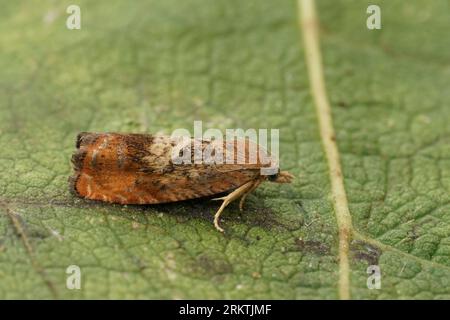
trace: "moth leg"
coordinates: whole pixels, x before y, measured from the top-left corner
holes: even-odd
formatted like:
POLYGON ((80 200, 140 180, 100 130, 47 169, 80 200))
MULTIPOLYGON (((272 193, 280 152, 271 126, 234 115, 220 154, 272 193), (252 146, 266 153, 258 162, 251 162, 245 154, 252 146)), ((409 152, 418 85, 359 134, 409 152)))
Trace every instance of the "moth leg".
POLYGON ((219 209, 216 213, 214 217, 214 225, 217 230, 221 232, 225 232, 224 231, 219 225, 219 219, 222 212, 228 204, 229 204, 244 194, 245 194, 252 188, 255 183, 254 181, 250 181, 243 185, 238 188, 226 196, 225 197, 213 199, 214 200, 223 200, 223 202, 219 209))
POLYGON ((262 180, 258 180, 254 182, 254 183, 251 187, 242 197, 240 201, 239 206, 240 211, 243 211, 243 206, 246 198, 248 194, 250 194, 252 192, 261 184, 262 180))

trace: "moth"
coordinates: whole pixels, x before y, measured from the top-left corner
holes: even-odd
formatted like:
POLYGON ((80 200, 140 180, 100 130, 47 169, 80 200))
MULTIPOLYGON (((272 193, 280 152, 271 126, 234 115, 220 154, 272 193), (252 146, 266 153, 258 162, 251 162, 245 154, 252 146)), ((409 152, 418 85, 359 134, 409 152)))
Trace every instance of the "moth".
POLYGON ((239 208, 242 212, 244 202, 248 194, 255 190, 262 182, 267 181, 278 183, 290 183, 294 176, 277 168, 273 174, 261 174, 261 170, 273 165, 273 159, 263 148, 247 139, 228 141, 222 141, 187 138, 182 139, 169 136, 141 134, 99 133, 82 132, 76 137, 76 150, 72 157, 74 175, 69 178, 71 191, 77 196, 88 199, 120 204, 155 204, 173 202, 209 196, 224 193, 229 193, 223 197, 212 199, 223 201, 214 216, 214 225, 217 230, 224 232, 219 223, 220 215, 228 204, 240 198, 239 208), (250 161, 255 150, 259 151, 256 161, 250 161), (187 155, 183 151, 196 150, 187 155), (202 155, 199 161, 197 151, 202 155), (209 152, 210 159, 204 156, 209 152), (183 155, 183 162, 179 161, 183 155))

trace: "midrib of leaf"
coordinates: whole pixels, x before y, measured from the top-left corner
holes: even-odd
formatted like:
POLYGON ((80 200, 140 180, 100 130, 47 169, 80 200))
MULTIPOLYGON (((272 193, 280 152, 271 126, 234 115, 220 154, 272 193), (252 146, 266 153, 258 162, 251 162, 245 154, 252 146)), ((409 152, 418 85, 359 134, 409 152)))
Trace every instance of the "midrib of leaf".
POLYGON ((323 68, 320 47, 318 29, 318 20, 315 8, 314 0, 298 0, 298 9, 299 25, 303 38, 307 66, 312 96, 314 100, 319 123, 319 127, 322 144, 327 158, 333 204, 338 226, 339 236, 339 278, 338 282, 339 296, 342 299, 350 299, 350 280, 349 247, 352 228, 352 221, 348 205, 340 161, 339 151, 337 146, 333 124, 330 105, 327 95, 323 72, 323 68))

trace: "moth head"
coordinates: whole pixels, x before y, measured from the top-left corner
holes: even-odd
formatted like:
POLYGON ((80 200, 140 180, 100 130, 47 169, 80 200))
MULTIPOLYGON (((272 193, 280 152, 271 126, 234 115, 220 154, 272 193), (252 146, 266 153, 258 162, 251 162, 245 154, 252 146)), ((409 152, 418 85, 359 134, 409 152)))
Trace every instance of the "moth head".
POLYGON ((294 178, 294 176, 288 172, 286 171, 281 171, 277 173, 272 175, 269 175, 267 178, 269 181, 277 183, 291 183, 294 178))

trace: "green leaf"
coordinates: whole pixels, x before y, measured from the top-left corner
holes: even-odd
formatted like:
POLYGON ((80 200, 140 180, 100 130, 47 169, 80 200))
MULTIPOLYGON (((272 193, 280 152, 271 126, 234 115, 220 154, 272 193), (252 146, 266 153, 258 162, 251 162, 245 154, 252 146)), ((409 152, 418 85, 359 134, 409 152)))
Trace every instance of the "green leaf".
POLYGON ((448 1, 378 1, 382 14, 382 30, 367 30, 366 25, 368 1, 318 1, 316 10, 320 21, 320 41, 326 92, 314 90, 308 75, 317 76, 313 61, 304 58, 314 40, 314 23, 305 28, 298 21, 301 17, 318 18, 298 9, 296 1, 122 1, 81 1, 81 30, 66 29, 68 3, 7 1, 0 12, 0 149, 0 298, 165 298, 303 299, 450 298, 450 195, 449 111, 448 22, 448 1), (111 205, 84 201, 69 194, 67 179, 71 172, 70 158, 78 131, 166 132, 179 128, 193 129, 193 120, 201 120, 210 128, 280 128, 281 166, 297 177, 292 185, 264 184, 250 196, 242 215, 234 203, 223 214, 225 235, 215 231, 211 221, 218 204, 207 199, 144 207, 111 205), (81 268, 81 290, 71 290, 66 287, 67 267, 74 264, 81 268), (381 289, 367 289, 367 266, 378 265, 381 271, 381 289), (331 103, 331 122, 325 122, 317 98, 321 95, 331 103), (332 128, 336 139, 324 138, 323 131, 332 128), (348 201, 339 206, 338 193, 342 191, 348 201), (331 170, 333 164, 343 171, 341 177, 331 170), (335 146, 338 157, 330 153, 335 146))

